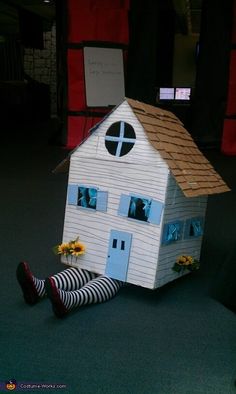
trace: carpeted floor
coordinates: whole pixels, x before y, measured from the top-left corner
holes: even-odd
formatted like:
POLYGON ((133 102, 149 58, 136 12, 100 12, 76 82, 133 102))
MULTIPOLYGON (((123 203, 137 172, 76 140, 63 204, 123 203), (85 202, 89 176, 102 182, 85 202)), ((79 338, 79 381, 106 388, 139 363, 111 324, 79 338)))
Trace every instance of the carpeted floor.
MULTIPOLYGON (((38 124, 19 131, 18 127, 2 130, 4 136, 0 147, 1 169, 1 223, 0 227, 1 245, 1 274, 0 375, 1 387, 0 392, 4 392, 5 381, 15 379, 20 384, 38 383, 51 384, 65 384, 66 388, 54 391, 71 394, 236 394, 234 383, 236 376, 236 313, 226 305, 230 296, 226 291, 236 280, 229 274, 235 265, 236 177, 236 157, 224 157, 219 152, 211 151, 205 153, 233 189, 231 193, 210 197, 207 212, 207 221, 202 253, 202 269, 196 274, 189 275, 160 289, 153 291, 133 286, 124 287, 113 300, 106 303, 82 308, 62 320, 54 318, 49 301, 45 300, 33 307, 29 307, 23 302, 22 295, 15 278, 15 270, 19 260, 27 260, 37 276, 44 277, 60 270, 62 266, 52 252, 52 247, 61 241, 66 193, 67 174, 54 175, 51 171, 68 153, 63 148, 47 144, 52 131, 51 125, 38 124)), ((28 393, 47 391, 28 389, 28 393)))

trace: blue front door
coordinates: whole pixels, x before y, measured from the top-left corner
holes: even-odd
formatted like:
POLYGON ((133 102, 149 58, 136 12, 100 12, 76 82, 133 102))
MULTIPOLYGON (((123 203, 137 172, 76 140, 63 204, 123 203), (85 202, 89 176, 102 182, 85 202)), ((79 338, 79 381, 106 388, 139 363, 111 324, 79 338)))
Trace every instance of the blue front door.
POLYGON ((126 281, 130 252, 131 242, 132 238, 132 234, 120 231, 115 230, 111 230, 110 237, 108 253, 106 269, 105 274, 111 278, 126 281))

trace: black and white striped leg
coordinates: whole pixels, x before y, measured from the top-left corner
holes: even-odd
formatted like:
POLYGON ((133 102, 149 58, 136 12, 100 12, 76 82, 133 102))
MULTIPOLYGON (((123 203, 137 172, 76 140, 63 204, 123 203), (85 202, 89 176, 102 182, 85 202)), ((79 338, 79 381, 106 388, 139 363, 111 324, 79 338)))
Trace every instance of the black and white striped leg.
POLYGON ((37 277, 33 277, 33 280, 38 293, 39 297, 42 298, 46 296, 45 285, 45 280, 36 278, 37 277))
POLYGON ((80 290, 68 291, 61 290, 57 288, 53 278, 48 278, 46 281, 46 287, 47 293, 52 303, 53 308, 54 312, 58 317, 62 317, 72 309, 81 306, 90 304, 101 303, 109 300, 116 295, 119 290, 123 285, 123 282, 110 278, 106 276, 100 276, 85 284, 80 290))
POLYGON ((92 273, 86 270, 85 270, 78 268, 71 267, 59 273, 52 276, 55 282, 57 288, 63 290, 68 291, 72 291, 80 289, 83 286, 91 280, 98 276, 97 275, 97 274, 92 273))
MULTIPOLYGON (((27 262, 21 262, 17 267, 16 273, 17 279, 21 287, 23 294, 25 300, 27 304, 33 305, 46 296, 45 285, 45 280, 35 277, 32 273, 29 266, 27 262)), ((80 289, 83 286, 88 282, 96 277, 97 275, 88 271, 77 268, 72 267, 65 270, 60 273, 56 274, 52 277, 54 279, 56 286, 60 289, 68 291, 80 289)))

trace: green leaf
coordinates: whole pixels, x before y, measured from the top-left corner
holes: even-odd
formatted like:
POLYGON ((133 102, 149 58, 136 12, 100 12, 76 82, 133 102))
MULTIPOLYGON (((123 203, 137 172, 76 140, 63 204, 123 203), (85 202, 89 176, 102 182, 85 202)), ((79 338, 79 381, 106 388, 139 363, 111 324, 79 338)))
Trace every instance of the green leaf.
POLYGON ((53 247, 52 250, 54 254, 58 255, 58 245, 57 245, 53 247))
POLYGON ((182 270, 182 267, 177 264, 173 264, 175 265, 172 267, 172 270, 178 273, 182 270))

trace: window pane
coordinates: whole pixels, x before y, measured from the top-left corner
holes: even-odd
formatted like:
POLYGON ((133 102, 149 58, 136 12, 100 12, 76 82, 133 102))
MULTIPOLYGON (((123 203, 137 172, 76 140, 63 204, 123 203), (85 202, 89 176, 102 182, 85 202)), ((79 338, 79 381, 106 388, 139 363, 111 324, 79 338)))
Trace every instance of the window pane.
POLYGON ((136 137, 133 127, 130 124, 126 123, 125 124, 124 137, 126 138, 130 138, 135 139, 136 137))
POLYGON ((183 222, 181 221, 175 221, 177 222, 169 223, 165 224, 163 230, 163 236, 162 243, 166 244, 170 244, 179 240, 182 238, 183 226, 183 222))
POLYGON ((118 144, 118 142, 110 141, 105 140, 105 144, 106 148, 110 154, 114 155, 115 157, 116 153, 118 144))
POLYGON ((194 237, 198 237, 203 235, 203 226, 204 222, 202 217, 194 217, 196 218, 191 218, 187 220, 186 221, 185 229, 185 233, 184 235, 186 239, 192 238, 194 237))
POLYGON ((77 205, 85 208, 89 208, 96 209, 97 190, 98 189, 93 188, 79 187, 78 192, 78 203, 77 205))
POLYGON ((86 189, 88 190, 89 202, 88 200, 89 206, 90 208, 94 208, 95 210, 96 206, 97 194, 97 190, 93 188, 86 189))
POLYGON ((113 248, 117 248, 117 239, 113 239, 112 249, 113 248))
POLYGON ((180 237, 180 225, 177 223, 173 224, 171 224, 168 226, 167 237, 167 241, 177 241, 180 237))
POLYGON ((129 143, 123 142, 120 154, 120 156, 123 156, 127 154, 132 148, 134 144, 135 143, 129 143))
POLYGON ((112 124, 109 128, 106 135, 109 136, 114 136, 119 137, 120 133, 120 122, 116 122, 112 124))
POLYGON ((145 221, 147 222, 150 209, 151 200, 143 198, 135 197, 131 197, 128 215, 128 217, 138 220, 145 221))
POLYGON ((199 220, 193 220, 191 223, 190 227, 190 231, 189 235, 192 236, 201 236, 203 232, 202 229, 201 221, 199 220))

